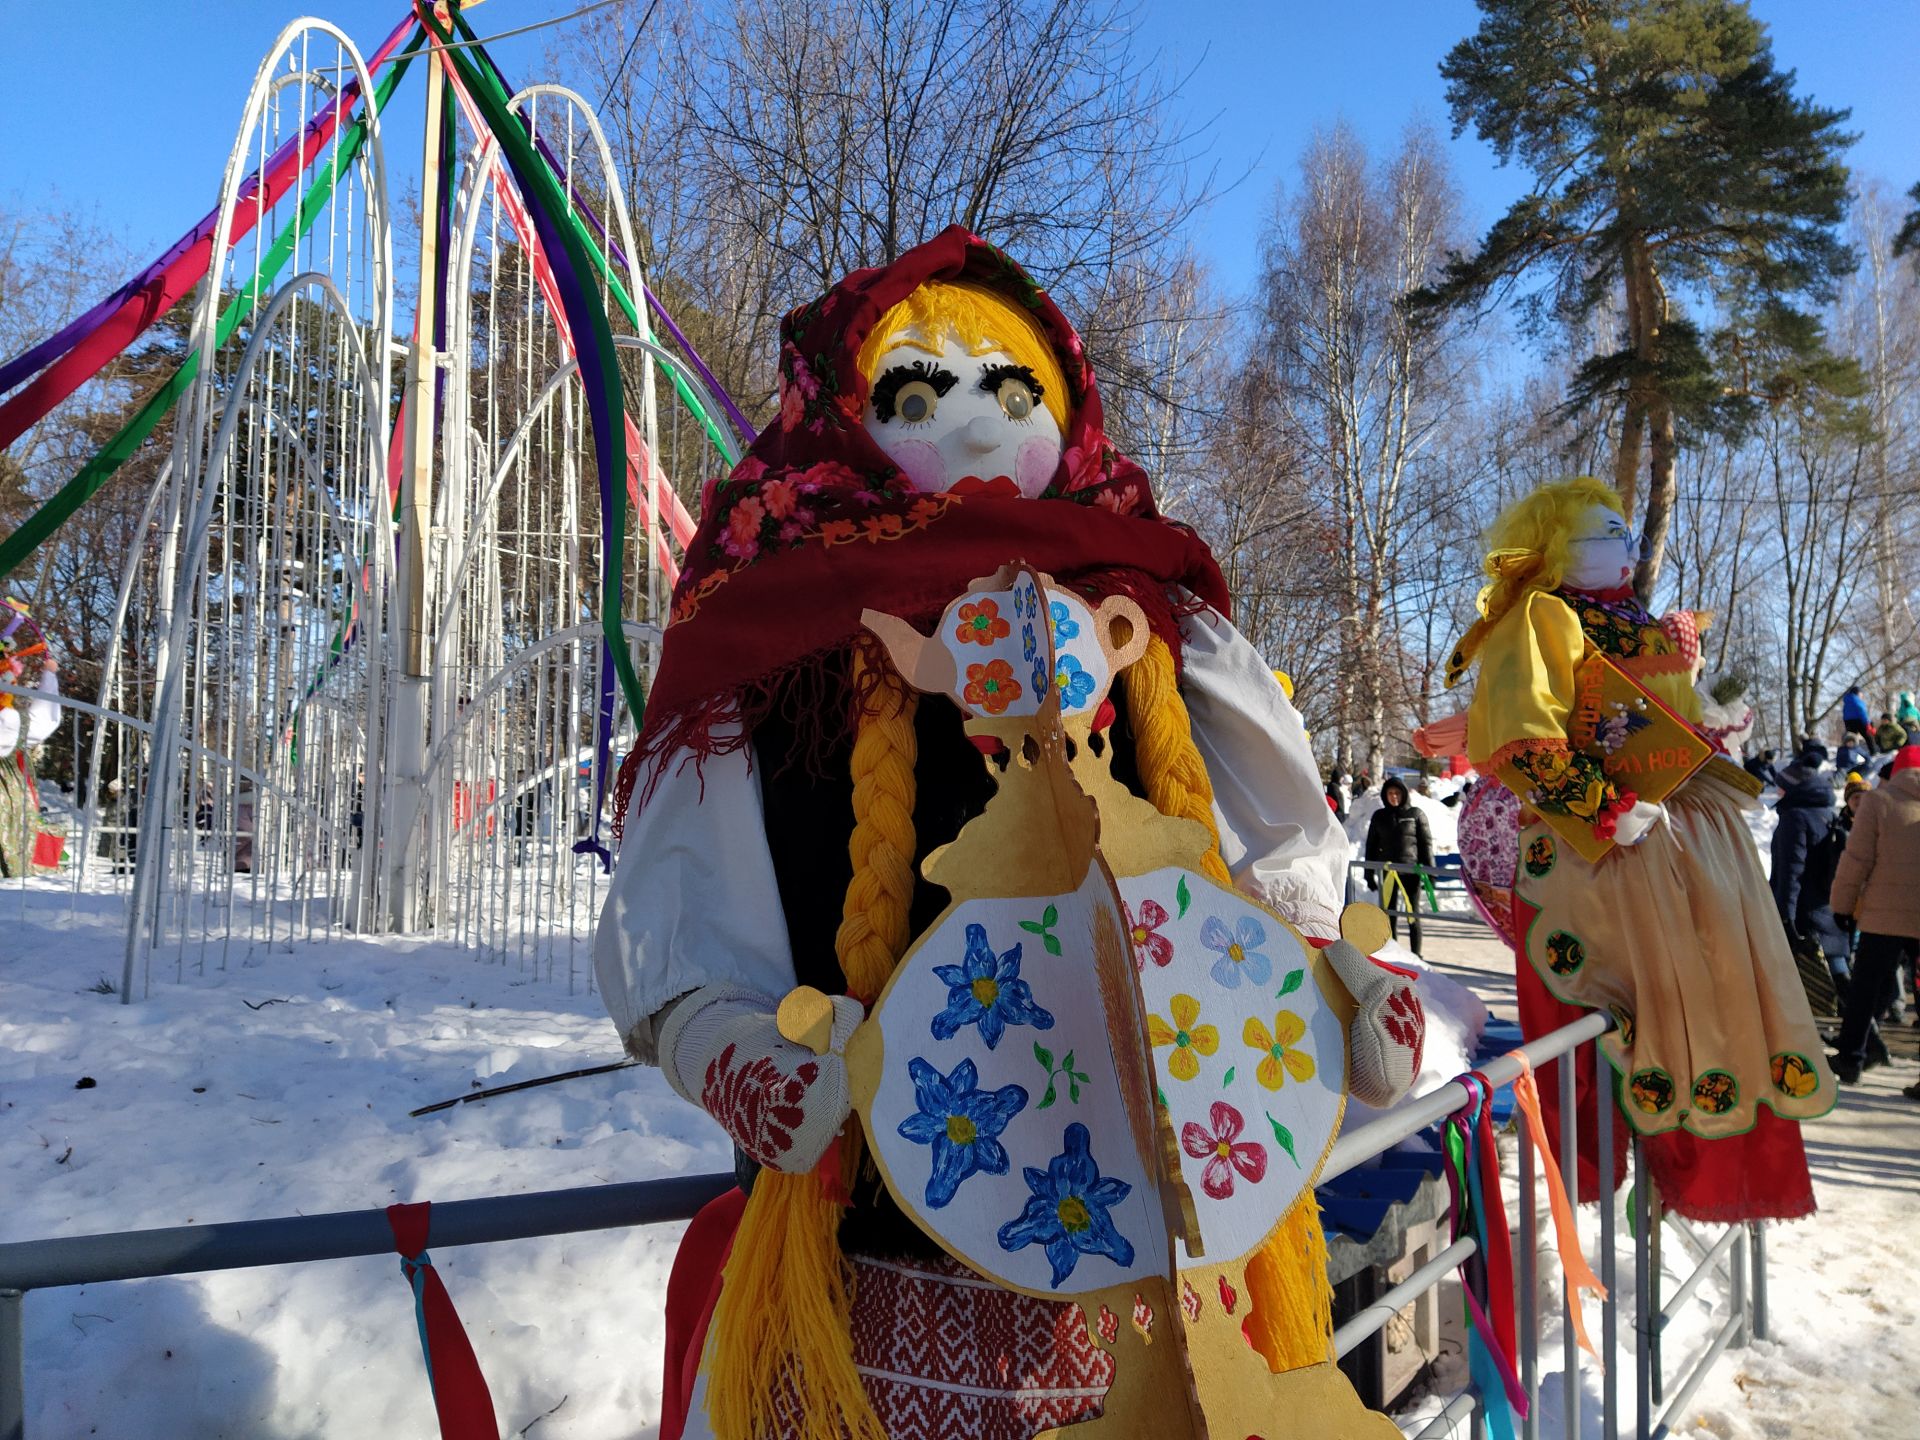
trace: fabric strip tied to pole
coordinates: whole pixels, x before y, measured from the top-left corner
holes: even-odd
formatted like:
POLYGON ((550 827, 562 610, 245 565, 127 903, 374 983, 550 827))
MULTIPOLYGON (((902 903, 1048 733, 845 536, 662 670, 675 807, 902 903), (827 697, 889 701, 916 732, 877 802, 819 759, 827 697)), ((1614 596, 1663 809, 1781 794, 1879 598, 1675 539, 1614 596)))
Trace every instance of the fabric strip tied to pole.
POLYGON ((414 1298, 416 1318, 442 1440, 497 1440, 500 1432, 489 1391, 467 1335, 444 1284, 427 1253, 431 1204, 424 1202, 389 1206, 385 1212, 414 1298))

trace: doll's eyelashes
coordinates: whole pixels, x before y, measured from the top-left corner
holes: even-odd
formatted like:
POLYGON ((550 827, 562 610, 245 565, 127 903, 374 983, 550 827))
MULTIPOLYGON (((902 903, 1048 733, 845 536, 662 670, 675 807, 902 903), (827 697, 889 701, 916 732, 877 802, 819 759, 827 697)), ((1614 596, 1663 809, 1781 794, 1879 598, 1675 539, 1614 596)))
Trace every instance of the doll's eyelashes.
POLYGON ((918 360, 911 363, 892 366, 873 382, 870 397, 876 417, 882 423, 891 422, 897 415, 904 424, 919 425, 932 420, 940 399, 958 383, 958 376, 927 360, 918 360))
POLYGON ((1043 387, 1029 367, 1015 364, 998 364, 983 366, 978 384, 980 391, 995 396, 1008 419, 1023 423, 1030 421, 1033 410, 1044 395, 1043 387))

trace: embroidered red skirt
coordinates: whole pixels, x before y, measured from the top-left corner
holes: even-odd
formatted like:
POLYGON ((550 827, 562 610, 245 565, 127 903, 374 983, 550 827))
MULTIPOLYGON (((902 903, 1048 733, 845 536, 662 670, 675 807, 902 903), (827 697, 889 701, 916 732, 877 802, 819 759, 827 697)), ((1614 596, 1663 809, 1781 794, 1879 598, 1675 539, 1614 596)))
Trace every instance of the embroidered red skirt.
MULTIPOLYGON (((1028 1440, 1044 1431, 1098 1418, 1113 1380, 1115 1361, 1092 1340, 1079 1306, 1018 1295, 987 1282, 949 1258, 903 1260, 852 1255, 855 1278, 852 1330, 854 1357, 874 1411, 891 1440, 1028 1440)), ((676 1261, 668 1292, 666 1380, 660 1440, 703 1440, 710 1434, 696 1373, 724 1259, 742 1204, 737 1192, 716 1202, 691 1225, 676 1261)))

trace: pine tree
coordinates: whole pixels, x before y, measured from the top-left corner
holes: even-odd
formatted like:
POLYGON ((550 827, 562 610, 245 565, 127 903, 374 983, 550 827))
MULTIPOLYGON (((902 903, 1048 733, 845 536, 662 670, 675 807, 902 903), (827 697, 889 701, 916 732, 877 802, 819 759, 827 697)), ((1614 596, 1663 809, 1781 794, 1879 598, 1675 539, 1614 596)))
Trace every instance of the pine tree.
POLYGON ((1791 336, 1799 373, 1773 376, 1792 390, 1814 382, 1832 364, 1811 310, 1828 299, 1854 258, 1836 231, 1847 206, 1845 110, 1826 109, 1793 93, 1793 74, 1776 68, 1766 30, 1739 0, 1479 0, 1482 24, 1442 62, 1456 136, 1471 126, 1505 164, 1517 160, 1533 173, 1535 185, 1494 224, 1475 255, 1453 257, 1441 282, 1408 298, 1415 314, 1490 302, 1521 291, 1522 316, 1537 329, 1557 320, 1574 328, 1603 311, 1618 313, 1622 344, 1585 360, 1572 385, 1570 404, 1616 406, 1620 421, 1614 481, 1631 513, 1641 513, 1645 535, 1635 586, 1647 597, 1660 567, 1673 500, 1678 424, 1709 420, 1736 389, 1749 402, 1757 392, 1720 372, 1721 358, 1740 349, 1690 317, 1686 301, 1716 305, 1776 341, 1791 336))
POLYGON ((1896 256, 1913 252, 1920 255, 1920 184, 1916 184, 1908 193, 1916 203, 1916 209, 1907 215, 1894 241, 1893 252, 1896 256))

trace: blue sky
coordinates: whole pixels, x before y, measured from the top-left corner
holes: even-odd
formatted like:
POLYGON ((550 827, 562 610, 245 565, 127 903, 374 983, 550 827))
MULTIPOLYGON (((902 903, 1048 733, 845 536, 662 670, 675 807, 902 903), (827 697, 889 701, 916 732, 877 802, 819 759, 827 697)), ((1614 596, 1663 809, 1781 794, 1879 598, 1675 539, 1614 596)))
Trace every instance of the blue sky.
MULTIPOLYGON (((283 23, 301 10, 300 0, 196 0, 190 5, 104 0, 81 6, 36 0, 0 8, 0 46, 8 55, 9 84, 0 89, 0 196, 14 205, 70 205, 109 226, 144 261, 208 210, 253 72, 283 23)), ((1224 177, 1246 177, 1196 222, 1195 242, 1225 286, 1242 288, 1255 272, 1260 227, 1313 127, 1343 117, 1372 145, 1388 147, 1416 114, 1449 129, 1438 60, 1477 23, 1471 0, 1284 0, 1237 4, 1141 0, 1139 43, 1188 80, 1183 103, 1193 123, 1210 122, 1211 157, 1224 177)), ((1801 93, 1854 110, 1854 167, 1904 190, 1920 179, 1920 91, 1913 66, 1920 53, 1920 0, 1755 0, 1753 9, 1770 25, 1779 61, 1799 72, 1801 93)), ((1483 228, 1519 191, 1524 176, 1497 168, 1486 147, 1469 135, 1448 144, 1474 228, 1483 228)), ((397 0, 306 0, 370 51, 404 12, 397 0)), ((492 0, 471 13, 481 35, 569 12, 582 0, 492 0)), ((397 188, 418 170, 418 110, 403 95, 394 104, 390 154, 397 188)), ((519 84, 536 77, 547 36, 537 33, 492 46, 507 74, 519 84)))

